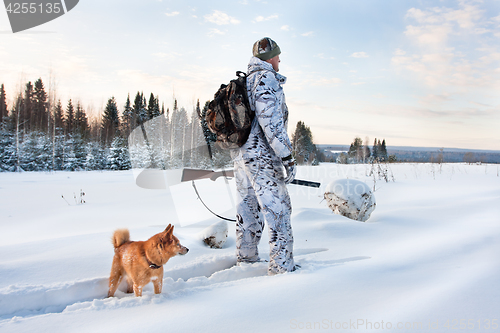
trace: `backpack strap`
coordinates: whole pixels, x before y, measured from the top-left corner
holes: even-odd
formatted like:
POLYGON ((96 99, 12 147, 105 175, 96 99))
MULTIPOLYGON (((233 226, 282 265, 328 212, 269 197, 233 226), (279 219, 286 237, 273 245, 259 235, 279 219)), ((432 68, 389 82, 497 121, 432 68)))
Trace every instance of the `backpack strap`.
POLYGON ((247 77, 248 75, 244 72, 240 71, 236 71, 236 76, 239 77, 247 77))
MULTIPOLYGON (((264 73, 261 74, 259 78, 255 80, 254 85, 251 90, 253 92, 261 81, 264 73)), ((246 75, 247 77, 252 74, 254 73, 261 72, 270 71, 266 69, 259 69, 254 71, 253 71, 246 75)))

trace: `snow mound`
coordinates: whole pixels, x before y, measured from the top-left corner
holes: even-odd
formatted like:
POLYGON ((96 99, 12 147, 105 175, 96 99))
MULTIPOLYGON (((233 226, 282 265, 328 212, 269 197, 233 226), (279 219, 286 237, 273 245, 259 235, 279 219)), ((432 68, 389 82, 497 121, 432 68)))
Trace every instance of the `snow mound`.
POLYGON ((14 316, 26 316, 57 312, 64 310, 68 305, 85 300, 91 300, 97 298, 102 298, 106 297, 108 278, 96 278, 94 279, 49 285, 12 285, 6 288, 0 289, 0 319, 8 318, 14 316))
POLYGON ((368 220, 376 205, 375 197, 367 184, 361 181, 350 179, 338 179, 328 184, 325 190, 324 198, 325 198, 330 209, 335 213, 351 219, 364 222, 368 220))
POLYGON ((210 247, 210 248, 214 248, 221 249, 226 242, 228 235, 228 229, 227 222, 223 221, 214 224, 208 227, 201 232, 200 235, 204 243, 210 247))

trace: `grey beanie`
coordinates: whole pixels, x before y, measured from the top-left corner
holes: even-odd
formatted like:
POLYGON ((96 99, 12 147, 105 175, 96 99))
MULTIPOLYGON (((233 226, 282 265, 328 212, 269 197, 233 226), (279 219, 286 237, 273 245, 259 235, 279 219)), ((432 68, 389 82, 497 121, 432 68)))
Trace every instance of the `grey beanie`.
POLYGON ((264 61, 272 58, 280 54, 281 52, 279 47, 276 43, 276 42, 271 39, 267 37, 265 37, 254 43, 253 48, 253 56, 254 56, 264 61))

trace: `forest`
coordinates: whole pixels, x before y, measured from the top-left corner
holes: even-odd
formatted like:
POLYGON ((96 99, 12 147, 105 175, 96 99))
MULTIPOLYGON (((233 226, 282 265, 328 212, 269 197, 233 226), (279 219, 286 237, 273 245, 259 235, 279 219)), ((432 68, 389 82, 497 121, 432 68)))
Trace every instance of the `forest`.
MULTIPOLYGON (((118 106, 115 97, 109 98, 100 116, 88 116, 86 110, 79 101, 70 99, 66 102, 54 99, 54 92, 47 92, 41 77, 33 83, 28 82, 13 100, 12 105, 7 105, 7 95, 4 85, 0 85, 0 171, 38 171, 123 170, 134 168, 154 168, 167 169, 184 167, 199 168, 223 168, 231 165, 229 152, 218 148, 214 143, 215 137, 208 129, 204 118, 209 102, 201 108, 199 99, 191 112, 178 106, 176 99, 171 110, 160 104, 158 96, 151 93, 148 98, 143 92, 137 92, 132 101, 129 95, 123 108, 118 106)), ((316 148, 310 128, 300 121, 291 136, 294 153, 298 163, 316 165, 323 160, 321 152, 316 148)))

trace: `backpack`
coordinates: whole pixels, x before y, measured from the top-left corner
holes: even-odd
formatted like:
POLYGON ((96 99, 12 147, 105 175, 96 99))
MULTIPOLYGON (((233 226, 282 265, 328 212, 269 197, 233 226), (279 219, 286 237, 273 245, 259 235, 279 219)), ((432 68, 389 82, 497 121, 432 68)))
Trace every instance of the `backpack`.
POLYGON ((247 141, 255 114, 249 104, 246 85, 246 79, 247 75, 243 72, 237 70, 236 74, 237 78, 230 81, 228 85, 222 84, 214 96, 214 98, 209 104, 205 117, 209 130, 216 135, 216 142, 218 146, 224 149, 228 149, 241 147, 247 141))

